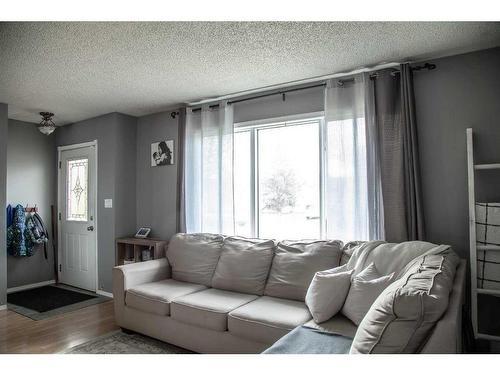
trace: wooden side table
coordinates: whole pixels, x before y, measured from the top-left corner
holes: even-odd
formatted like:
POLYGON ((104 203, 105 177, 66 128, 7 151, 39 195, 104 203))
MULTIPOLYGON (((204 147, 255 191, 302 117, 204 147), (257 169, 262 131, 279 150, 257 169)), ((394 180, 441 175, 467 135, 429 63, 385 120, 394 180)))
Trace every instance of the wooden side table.
POLYGON ((145 261, 165 257, 165 253, 168 241, 154 238, 140 238, 131 237, 127 238, 122 238, 116 239, 115 265, 122 265, 128 263, 145 261), (144 258, 143 255, 149 255, 144 258))

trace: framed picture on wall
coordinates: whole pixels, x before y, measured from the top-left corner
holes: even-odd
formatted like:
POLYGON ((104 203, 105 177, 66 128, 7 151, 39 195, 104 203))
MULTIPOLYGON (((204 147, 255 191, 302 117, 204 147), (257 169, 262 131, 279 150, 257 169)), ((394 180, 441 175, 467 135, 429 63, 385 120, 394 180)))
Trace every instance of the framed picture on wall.
POLYGON ((174 144, 173 140, 166 140, 164 141, 155 142, 151 144, 151 166, 154 167, 168 165, 174 165, 174 144))

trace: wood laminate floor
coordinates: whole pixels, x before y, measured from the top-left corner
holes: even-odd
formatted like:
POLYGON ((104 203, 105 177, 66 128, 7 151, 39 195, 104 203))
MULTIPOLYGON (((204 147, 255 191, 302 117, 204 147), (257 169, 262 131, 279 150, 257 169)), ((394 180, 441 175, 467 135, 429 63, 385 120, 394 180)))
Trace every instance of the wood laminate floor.
POLYGON ((114 320, 113 301, 103 303, 91 306, 43 320, 36 321, 12 311, 6 310, 0 311, 0 353, 30 353, 34 354, 43 353, 58 353, 102 335, 119 329, 114 320))

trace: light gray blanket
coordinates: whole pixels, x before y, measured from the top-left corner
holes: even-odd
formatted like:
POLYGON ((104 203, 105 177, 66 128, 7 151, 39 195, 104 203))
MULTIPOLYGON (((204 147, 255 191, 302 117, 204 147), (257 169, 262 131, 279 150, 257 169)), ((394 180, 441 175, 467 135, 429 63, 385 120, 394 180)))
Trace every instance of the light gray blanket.
POLYGON ((283 337, 270 347, 262 354, 348 354, 352 343, 352 338, 345 337, 340 335, 330 334, 325 332, 321 332, 307 327, 299 326, 283 337))

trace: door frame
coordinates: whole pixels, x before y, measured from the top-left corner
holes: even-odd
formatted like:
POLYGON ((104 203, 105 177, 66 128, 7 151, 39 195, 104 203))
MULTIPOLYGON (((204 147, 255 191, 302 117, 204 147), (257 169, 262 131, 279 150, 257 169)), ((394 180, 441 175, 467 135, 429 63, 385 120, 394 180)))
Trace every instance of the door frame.
POLYGON ((58 276, 58 280, 61 280, 61 271, 62 265, 60 261, 61 259, 61 207, 62 207, 60 186, 61 180, 61 151, 71 150, 93 146, 94 146, 94 156, 95 164, 93 176, 95 181, 94 192, 94 204, 95 250, 95 293, 99 290, 98 242, 98 199, 97 195, 98 191, 98 143, 96 139, 92 141, 75 144, 60 146, 57 147, 57 204, 58 204, 57 211, 57 235, 58 239, 57 246, 57 261, 58 265, 57 270, 58 276))

